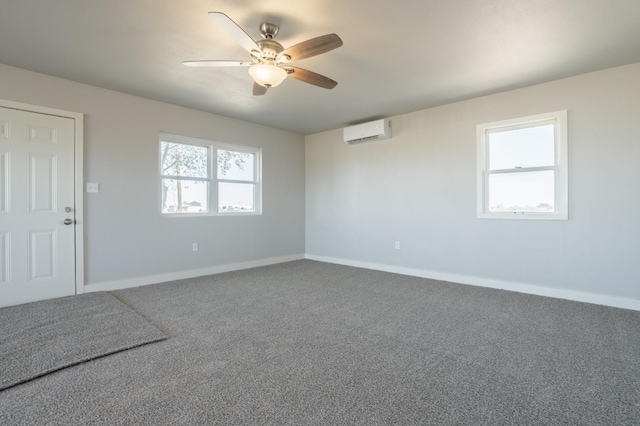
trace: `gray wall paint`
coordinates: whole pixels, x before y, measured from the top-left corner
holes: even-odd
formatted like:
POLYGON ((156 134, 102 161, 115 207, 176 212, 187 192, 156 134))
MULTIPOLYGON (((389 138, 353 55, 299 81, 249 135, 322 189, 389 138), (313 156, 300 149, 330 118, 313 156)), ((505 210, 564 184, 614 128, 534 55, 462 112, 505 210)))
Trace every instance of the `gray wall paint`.
POLYGON ((306 136, 306 250, 308 254, 439 272, 640 299, 640 147, 640 64, 634 64, 399 116, 392 118, 393 140, 354 146, 345 145, 340 129, 306 136), (569 120, 569 221, 525 221, 476 219, 476 124, 552 111, 567 109, 569 120), (401 240, 401 250, 394 250, 394 240, 401 240))
POLYGON ((85 194, 85 264, 86 284, 133 278, 303 253, 304 249, 304 139, 302 135, 154 101, 0 65, 0 98, 20 102, 85 113, 84 158, 85 182, 100 182, 100 194, 85 194), (260 147, 263 151, 263 215, 246 217, 165 218, 158 214, 158 139, 160 131, 214 140, 260 147), (200 252, 191 252, 192 242, 199 242, 200 252))

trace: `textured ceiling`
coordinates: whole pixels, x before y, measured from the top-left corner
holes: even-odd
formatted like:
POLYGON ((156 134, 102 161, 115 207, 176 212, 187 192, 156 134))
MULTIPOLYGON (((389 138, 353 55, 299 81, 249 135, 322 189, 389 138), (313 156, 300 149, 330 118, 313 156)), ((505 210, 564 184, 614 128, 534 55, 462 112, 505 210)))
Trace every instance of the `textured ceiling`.
POLYGON ((382 117, 386 117, 487 94, 640 61, 640 0, 403 0, 393 2, 378 0, 324 0, 320 1, 190 0, 0 0, 0 63, 102 87, 301 133, 308 134, 382 117), (226 13, 257 40, 261 21, 281 25, 276 40, 287 47, 313 37, 336 32, 345 44, 336 50, 294 63, 340 82, 334 90, 326 90, 289 78, 264 96, 252 97, 252 81, 245 68, 187 68, 180 63, 186 60, 215 59, 249 60, 249 55, 206 16, 210 10, 226 13))

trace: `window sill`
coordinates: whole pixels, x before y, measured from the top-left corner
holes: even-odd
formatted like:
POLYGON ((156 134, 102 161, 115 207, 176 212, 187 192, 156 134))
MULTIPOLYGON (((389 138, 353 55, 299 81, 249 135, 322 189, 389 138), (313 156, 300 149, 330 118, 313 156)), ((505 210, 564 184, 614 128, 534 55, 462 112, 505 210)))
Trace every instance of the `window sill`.
POLYGON ((161 213, 160 216, 164 218, 185 218, 208 217, 219 217, 242 216, 260 216, 263 214, 260 212, 234 212, 230 213, 183 213, 179 214, 173 213, 161 213))
POLYGON ((511 212, 509 213, 478 213, 477 216, 478 219, 495 219, 518 220, 568 220, 568 213, 537 213, 533 212, 529 213, 519 212, 511 212))

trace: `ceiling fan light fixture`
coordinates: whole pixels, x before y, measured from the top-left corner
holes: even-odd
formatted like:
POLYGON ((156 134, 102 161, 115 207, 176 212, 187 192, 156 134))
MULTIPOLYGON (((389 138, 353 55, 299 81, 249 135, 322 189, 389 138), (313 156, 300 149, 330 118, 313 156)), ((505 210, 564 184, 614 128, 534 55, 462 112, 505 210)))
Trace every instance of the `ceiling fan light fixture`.
POLYGON ((268 88, 278 86, 288 75, 287 71, 277 66, 269 64, 255 64, 250 67, 248 71, 251 76, 257 84, 268 88))

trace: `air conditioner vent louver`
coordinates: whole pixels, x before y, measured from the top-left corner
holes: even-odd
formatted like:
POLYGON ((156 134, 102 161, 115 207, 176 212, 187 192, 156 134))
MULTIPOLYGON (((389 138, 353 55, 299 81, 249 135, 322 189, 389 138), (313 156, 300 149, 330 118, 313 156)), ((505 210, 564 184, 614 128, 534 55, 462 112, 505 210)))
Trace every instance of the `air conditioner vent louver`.
POLYGON ((358 144, 372 141, 390 139, 391 135, 390 121, 387 119, 378 120, 349 127, 343 129, 344 141, 348 144, 358 144))
POLYGON ((372 140, 377 140, 381 139, 377 136, 367 136, 369 137, 364 137, 347 141, 346 142, 350 144, 354 144, 366 142, 372 140))

